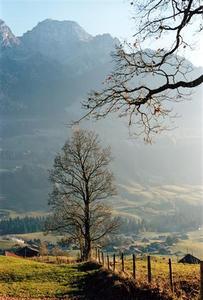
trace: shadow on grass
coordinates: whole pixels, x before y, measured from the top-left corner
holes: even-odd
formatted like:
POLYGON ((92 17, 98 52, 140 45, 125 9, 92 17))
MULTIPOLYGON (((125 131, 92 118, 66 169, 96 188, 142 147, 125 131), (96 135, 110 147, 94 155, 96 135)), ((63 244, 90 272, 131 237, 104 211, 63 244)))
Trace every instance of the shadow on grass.
POLYGON ((101 269, 102 265, 97 263, 98 262, 91 261, 90 262, 86 262, 79 265, 78 268, 79 271, 86 272, 95 271, 101 269))
POLYGON ((76 276, 73 275, 71 282, 70 281, 63 285, 67 287, 68 291, 67 292, 58 294, 57 299, 63 300, 64 299, 78 300, 81 299, 88 299, 85 294, 86 286, 89 276, 90 276, 96 273, 96 272, 103 266, 95 262, 87 262, 83 263, 79 263, 74 266, 71 268, 76 270, 75 271, 76 276))
POLYGON ((71 296, 71 299, 98 300, 172 300, 172 298, 166 295, 160 293, 158 289, 154 288, 155 289, 141 288, 135 286, 134 280, 120 276, 119 274, 115 274, 110 271, 103 269, 99 264, 92 262, 88 262, 78 266, 78 270, 81 271, 86 272, 86 275, 80 278, 80 280, 75 283, 78 292, 73 292, 68 296, 71 296))

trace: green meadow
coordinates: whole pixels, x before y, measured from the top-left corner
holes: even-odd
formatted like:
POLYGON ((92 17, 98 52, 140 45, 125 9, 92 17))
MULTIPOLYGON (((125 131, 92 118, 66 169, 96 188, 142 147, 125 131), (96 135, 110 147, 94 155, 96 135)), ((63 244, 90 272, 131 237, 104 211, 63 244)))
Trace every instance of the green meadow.
POLYGON ((86 274, 85 272, 79 271, 78 264, 62 264, 62 265, 42 263, 26 259, 22 259, 10 257, 6 257, 0 256, 0 296, 21 297, 32 298, 49 297, 61 297, 72 294, 76 294, 79 292, 78 288, 77 283, 81 281, 86 274))

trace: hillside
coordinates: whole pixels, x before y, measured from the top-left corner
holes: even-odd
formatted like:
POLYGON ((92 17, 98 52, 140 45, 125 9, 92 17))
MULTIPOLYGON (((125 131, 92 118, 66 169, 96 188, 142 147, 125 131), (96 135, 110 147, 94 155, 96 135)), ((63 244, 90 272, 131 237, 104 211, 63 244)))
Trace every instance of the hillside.
POLYGON ((125 259, 126 273, 118 272, 120 264, 119 258, 117 261, 117 270, 114 274, 112 270, 108 270, 105 262, 104 268, 96 262, 68 264, 54 264, 37 262, 32 260, 0 256, 0 296, 2 300, 7 299, 20 299, 43 299, 47 298, 52 299, 61 299, 112 300, 116 299, 120 300, 133 299, 145 300, 149 299, 154 300, 162 300, 183 299, 187 300, 198 299, 198 286, 199 282, 198 269, 199 265, 183 265, 173 264, 175 269, 174 276, 175 295, 171 293, 168 282, 168 269, 167 262, 162 259, 152 261, 153 266, 153 284, 146 284, 147 273, 146 268, 146 259, 139 259, 137 262, 137 282, 136 286, 131 276, 132 267, 129 258, 125 259), (159 270, 162 270, 162 277, 159 277, 159 270), (158 268, 154 268, 155 264, 158 268), (157 278, 159 281, 157 285, 157 278))
POLYGON ((18 297, 22 298, 27 297, 28 299, 33 298, 41 298, 45 297, 58 298, 76 293, 80 294, 79 293, 79 287, 77 287, 77 283, 86 275, 85 272, 78 270, 77 265, 61 265, 61 266, 42 263, 26 260, 18 258, 8 257, 4 257, 0 256, 0 296, 5 296, 18 297))

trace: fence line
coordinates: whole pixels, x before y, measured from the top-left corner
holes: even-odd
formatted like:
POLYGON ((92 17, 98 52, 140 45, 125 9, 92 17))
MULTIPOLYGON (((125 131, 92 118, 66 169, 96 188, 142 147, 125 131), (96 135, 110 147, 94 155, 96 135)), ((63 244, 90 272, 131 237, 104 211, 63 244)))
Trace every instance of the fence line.
POLYGON ((115 254, 113 254, 113 269, 114 273, 115 271, 116 257, 115 254))
POLYGON ((135 281, 136 279, 136 258, 134 253, 133 255, 133 277, 135 281))
POLYGON ((170 258, 169 259, 169 276, 170 286, 173 293, 173 282, 172 267, 172 262, 170 258))
POLYGON ((152 278, 151 267, 151 257, 149 256, 147 256, 147 263, 148 277, 148 283, 151 283, 152 278))
MULTIPOLYGON (((126 268, 127 263, 125 263, 125 260, 124 253, 121 253, 120 257, 118 261, 116 261, 116 255, 115 252, 112 256, 112 261, 110 261, 110 257, 109 254, 106 254, 106 261, 107 265, 106 266, 108 270, 112 270, 114 272, 119 270, 116 266, 117 265, 118 266, 120 262, 120 272, 121 271, 126 274, 129 275, 129 268, 130 267, 126 268)), ((174 285, 173 274, 172 261, 170 257, 168 260, 168 284, 173 294, 174 292, 174 285)), ((128 260, 128 262, 132 262, 132 266, 130 272, 132 277, 135 281, 136 283, 138 271, 137 268, 137 259, 135 254, 132 254, 132 260, 128 260)), ((151 255, 150 257, 148 254, 146 263, 147 275, 147 280, 150 285, 154 277, 153 276, 151 261, 151 255)), ((200 300, 203 300, 203 261, 201 261, 200 264, 200 300)), ((103 253, 100 249, 99 252, 101 254, 102 260, 100 259, 100 255, 95 257, 96 260, 104 266, 105 266, 105 253, 103 253)), ((98 254, 98 251, 94 252, 98 254)), ((167 278, 166 281, 167 283, 167 278)))
POLYGON ((122 272, 126 271, 125 270, 124 261, 124 254, 122 252, 121 256, 122 268, 122 272))

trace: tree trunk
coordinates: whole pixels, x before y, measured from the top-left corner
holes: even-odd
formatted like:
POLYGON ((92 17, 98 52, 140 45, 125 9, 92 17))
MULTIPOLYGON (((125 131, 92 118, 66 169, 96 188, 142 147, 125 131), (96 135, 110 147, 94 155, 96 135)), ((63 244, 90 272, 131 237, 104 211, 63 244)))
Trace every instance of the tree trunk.
POLYGON ((86 201, 85 208, 85 233, 84 250, 84 260, 86 261, 91 259, 91 244, 90 227, 90 222, 89 205, 89 201, 86 201))
POLYGON ((87 235, 85 238, 85 242, 84 255, 83 259, 86 261, 90 260, 91 258, 91 242, 89 237, 87 235))
POLYGON ((87 261, 91 259, 91 243, 90 226, 90 202, 89 193, 88 180, 85 173, 84 166, 83 169, 83 175, 85 182, 85 193, 84 202, 85 206, 84 211, 85 221, 84 219, 85 234, 84 249, 84 253, 83 251, 84 257, 82 258, 86 261, 87 261))

